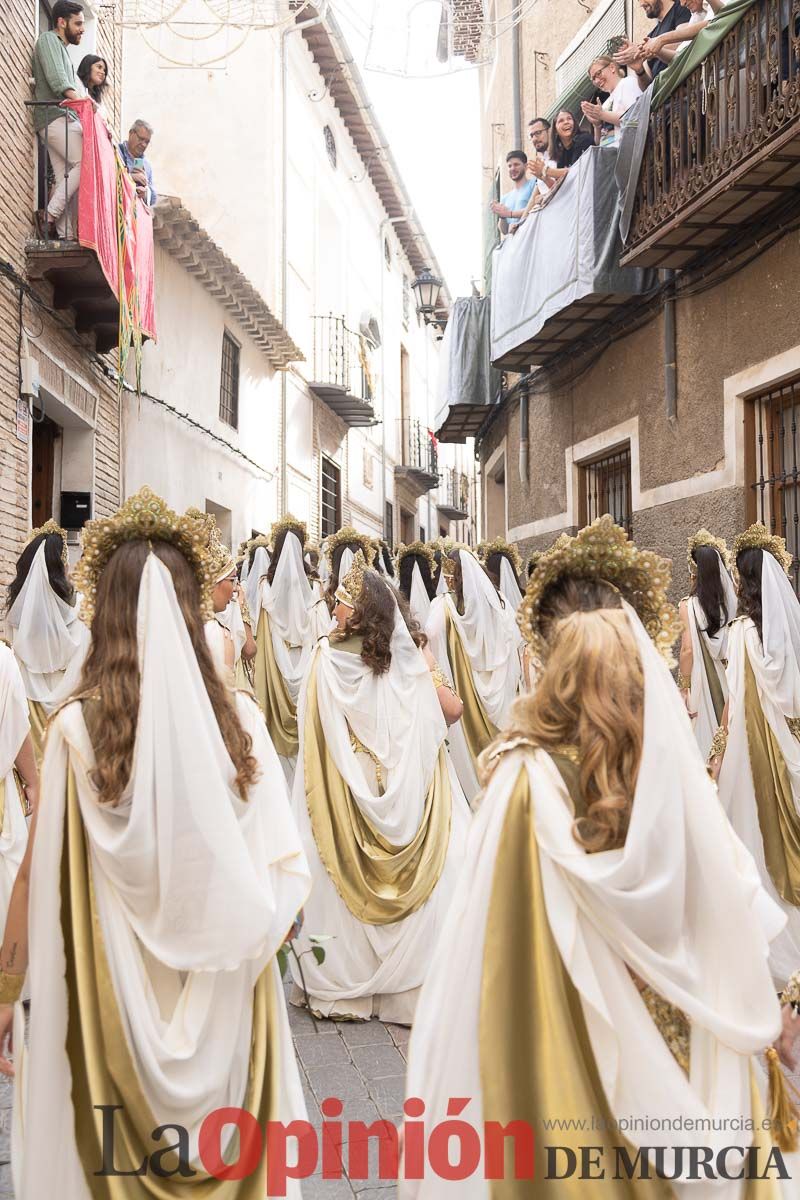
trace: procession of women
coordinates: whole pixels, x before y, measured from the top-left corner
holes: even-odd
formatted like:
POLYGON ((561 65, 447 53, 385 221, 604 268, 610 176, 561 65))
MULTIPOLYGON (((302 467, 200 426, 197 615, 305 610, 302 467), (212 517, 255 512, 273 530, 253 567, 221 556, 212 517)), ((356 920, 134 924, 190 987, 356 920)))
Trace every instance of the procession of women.
POLYGON ((246 1111, 262 1126, 306 1120, 287 1007, 306 1008, 317 1022, 384 1022, 411 1027, 406 1107, 433 1127, 463 1110, 474 1128, 558 1130, 558 1147, 578 1160, 651 1162, 648 1172, 549 1173, 548 1156, 537 1154, 522 1178, 510 1145, 504 1169, 455 1174, 398 1170, 400 1200, 521 1200, 559 1186, 566 1197, 752 1200, 800 1195, 795 1072, 800 1050, 800 612, 784 538, 756 523, 728 545, 710 530, 686 531, 691 594, 674 604, 671 562, 634 542, 607 516, 523 560, 502 537, 473 547, 446 539, 393 547, 349 525, 315 545, 304 522, 289 514, 232 552, 212 516, 194 508, 180 515, 145 487, 112 516, 88 522, 76 546, 54 521, 31 531, 5 598, 5 643, 0 645, 0 1071, 14 1078, 13 1174, 16 1200, 121 1200, 125 1197, 248 1200, 265 1195, 264 1174, 237 1170, 247 1139, 232 1121, 219 1149, 228 1171, 209 1172, 203 1130, 208 1113, 246 1111), (115 1126, 113 1171, 108 1169, 108 1113, 115 1126))

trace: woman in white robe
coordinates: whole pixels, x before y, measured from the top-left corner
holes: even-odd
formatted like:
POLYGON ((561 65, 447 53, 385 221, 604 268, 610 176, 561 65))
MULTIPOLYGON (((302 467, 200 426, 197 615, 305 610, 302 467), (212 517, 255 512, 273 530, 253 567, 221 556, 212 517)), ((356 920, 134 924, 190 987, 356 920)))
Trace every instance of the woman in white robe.
POLYGON ((429 546, 421 542, 414 542, 407 546, 400 545, 397 555, 398 588, 408 603, 412 618, 425 630, 430 615, 431 603, 436 594, 433 576, 435 569, 435 561, 433 552, 429 546))
POLYGON ((785 931, 772 943, 770 961, 776 988, 780 989, 800 966, 800 690, 800 606, 787 574, 791 560, 782 538, 771 534, 761 525, 754 525, 734 542, 734 559, 738 575, 739 615, 730 628, 727 675, 729 694, 722 732, 715 738, 712 751, 717 769, 720 798, 737 833, 753 855, 765 889, 787 916, 785 931))
MULTIPOLYGON (((596 1186, 604 1196, 728 1200, 777 1196, 772 1178, 744 1189, 741 1152, 731 1151, 725 1164, 733 1179, 709 1182, 693 1168, 685 1147, 725 1148, 759 1143, 761 1110, 754 1086, 754 1057, 779 1038, 780 1053, 790 1058, 791 1014, 782 1019, 767 966, 768 943, 784 920, 761 887, 753 861, 724 818, 664 659, 649 640, 644 624, 667 650, 677 631, 677 614, 666 602, 670 564, 634 547, 603 517, 535 573, 521 611, 522 628, 545 663, 535 695, 519 700, 509 729, 482 762, 491 779, 469 837, 465 868, 421 996, 410 1044, 407 1096, 423 1102, 427 1131, 446 1119, 453 1096, 468 1098, 460 1119, 475 1129, 479 1156, 469 1177, 446 1181, 428 1167, 424 1179, 408 1178, 400 1183, 400 1200, 489 1200, 493 1196, 535 1197, 551 1188, 566 1200, 583 1200, 596 1186), (515 1177, 510 1156, 491 1154, 500 1182, 486 1179, 484 1122, 512 1123, 532 1154, 524 1175, 515 1177), (661 1147, 669 1185, 619 1174, 622 1152, 633 1163, 642 1147, 661 1147), (548 1182, 549 1145, 561 1146, 548 1182), (731 1134, 755 1119, 757 1132, 731 1134)), ((770 1146, 761 1144, 758 1164, 763 1171, 770 1146)))
POLYGON ((302 975, 293 962, 294 1003, 303 1003, 305 986, 313 1012, 327 1018, 411 1023, 419 990, 459 872, 469 813, 445 752, 447 722, 457 720, 461 707, 430 657, 417 647, 399 610, 392 587, 365 566, 361 553, 338 591, 336 615, 340 633, 320 642, 303 688, 298 716, 301 766, 295 777, 294 806, 314 880, 298 949, 303 957, 302 975), (325 961, 320 965, 310 953, 309 935, 326 935, 325 961))
POLYGON ((77 685, 89 642, 89 631, 80 618, 75 591, 69 576, 65 531, 51 521, 33 531, 17 564, 15 577, 8 589, 6 621, 10 641, 21 671, 29 704, 32 733, 37 760, 41 763, 45 727, 50 713, 73 693, 77 685))
POLYGON ((480 792, 477 768, 477 758, 501 729, 505 727, 522 679, 521 654, 522 639, 516 621, 515 611, 498 592, 471 551, 464 546, 451 549, 443 562, 443 572, 452 571, 451 591, 434 599, 425 629, 434 657, 452 680, 456 691, 464 706, 464 715, 449 737, 449 748, 461 786, 470 805, 474 807, 480 792))
MULTIPOLYGON (((15 887, 0 959, 4 999, 8 999, 12 950, 18 979, 28 963, 32 1001, 29 1046, 24 1050, 19 1023, 13 1045, 18 1087, 14 1121, 24 1123, 13 1167, 17 1200, 91 1200, 108 1139, 97 1103, 118 1105, 114 1118, 116 1168, 134 1172, 145 1155, 161 1152, 160 1168, 173 1172, 166 1189, 171 1197, 224 1194, 232 1200, 265 1195, 263 1166, 245 1180, 216 1185, 206 1174, 198 1153, 199 1130, 206 1116, 222 1107, 245 1108, 259 1121, 303 1119, 304 1105, 275 957, 308 893, 309 877, 282 773, 256 704, 248 695, 226 692, 208 654, 203 625, 209 610, 211 579, 201 525, 173 513, 145 488, 111 519, 88 523, 80 574, 93 635, 79 698, 61 708, 51 721, 44 768, 46 791, 36 830, 29 887, 15 887), (183 1127, 184 1163, 197 1175, 176 1175, 175 1125, 183 1127)), ((135 1180, 136 1197, 162 1197, 166 1185, 152 1170, 135 1180)), ((9 1008, 0 1008, 3 1054, 10 1028, 9 1008)), ((221 1134, 220 1154, 230 1152, 233 1126, 221 1134)), ((127 1180, 113 1195, 129 1195, 127 1180)))
POLYGON ((310 576, 310 569, 304 559, 306 525, 288 515, 273 526, 271 534, 272 553, 267 573, 261 580, 258 596, 257 652, 254 664, 254 682, 256 698, 264 714, 269 732, 284 769, 291 790, 298 751, 297 704, 301 684, 318 636, 313 610, 319 599, 319 592, 310 576))
POLYGON ((518 612, 523 596, 520 580, 522 565, 519 553, 515 546, 499 537, 490 542, 479 543, 477 550, 478 556, 491 581, 515 614, 518 612))
POLYGON ((39 779, 29 716, 29 705, 21 672, 13 653, 7 645, 0 641, 0 922, 5 922, 12 889, 26 850, 28 839, 26 817, 34 813, 38 802, 39 779))
POLYGON ((693 722, 695 736, 703 759, 707 760, 714 735, 721 722, 728 693, 726 674, 729 628, 737 612, 737 599, 734 585, 729 571, 727 545, 702 528, 689 539, 687 555, 692 583, 691 595, 681 601, 679 608, 683 629, 680 651, 678 684, 693 722))

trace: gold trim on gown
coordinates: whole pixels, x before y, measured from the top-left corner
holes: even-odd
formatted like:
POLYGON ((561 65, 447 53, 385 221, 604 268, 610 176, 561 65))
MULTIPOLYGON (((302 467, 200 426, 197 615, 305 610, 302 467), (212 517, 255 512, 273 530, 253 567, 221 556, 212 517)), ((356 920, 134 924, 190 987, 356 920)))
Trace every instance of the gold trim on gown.
MULTIPOLYGON (((96 1105, 121 1105, 114 1115, 114 1152, 117 1171, 137 1169, 146 1155, 165 1150, 159 1164, 166 1172, 178 1167, 177 1153, 165 1149, 175 1142, 174 1132, 155 1142, 150 1135, 161 1123, 146 1099, 129 1049, 104 947, 103 936, 96 907, 85 834, 74 775, 70 769, 66 785, 65 825, 61 865, 61 921, 65 952, 68 999, 67 1053, 70 1065, 76 1143, 91 1200, 129 1200, 133 1194, 145 1200, 264 1200, 264 1166, 242 1182, 220 1181, 197 1169, 195 1176, 161 1178, 150 1172, 135 1179, 97 1173, 103 1166, 102 1115, 96 1105)), ((278 1119, 280 1091, 278 1010, 275 984, 270 966, 263 971, 254 988, 250 1067, 243 1107, 255 1116, 263 1131, 266 1121, 278 1119)), ((29 1152, 48 1152, 31 1146, 29 1152)))
POLYGON ((471 665, 465 650, 457 627, 448 608, 445 611, 446 638, 448 655, 455 693, 462 701, 463 711, 460 723, 471 759, 477 774, 477 762, 480 755, 497 735, 498 731, 487 715, 476 689, 471 665))
POLYGON ((299 746, 296 707, 290 697, 286 682, 279 669, 275 657, 269 617, 266 611, 262 609, 259 618, 257 637, 257 653, 254 662, 254 690, 256 699, 263 712, 270 735, 277 754, 284 758, 294 758, 298 753, 299 746))
MULTIPOLYGON (((333 761, 325 739, 317 701, 318 652, 310 671, 306 703, 303 764, 308 812, 320 859, 344 904, 356 919, 369 925, 383 925, 402 920, 421 908, 431 895, 441 875, 449 846, 452 805, 452 794, 445 749, 441 747, 425 802, 423 816, 414 838, 405 846, 398 847, 384 839, 365 817, 333 761)), ((353 639, 335 645, 335 649, 356 650, 353 639)))
POLYGON ((30 731, 37 768, 41 770, 44 752, 44 744, 47 725, 49 718, 42 704, 28 698, 28 705, 30 724, 30 731))

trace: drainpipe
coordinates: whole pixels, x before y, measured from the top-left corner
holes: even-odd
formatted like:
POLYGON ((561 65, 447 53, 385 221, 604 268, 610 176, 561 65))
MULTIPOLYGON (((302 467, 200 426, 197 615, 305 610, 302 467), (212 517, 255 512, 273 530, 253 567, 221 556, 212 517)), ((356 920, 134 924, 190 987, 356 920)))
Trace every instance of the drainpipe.
MULTIPOLYGON (((282 326, 286 329, 288 302, 288 152, 288 55, 287 38, 292 34, 324 22, 330 0, 321 0, 317 15, 307 20, 284 28, 281 33, 280 50, 282 130, 281 139, 282 152, 281 173, 281 266, 280 319, 282 326)), ((278 503, 279 515, 285 515, 288 506, 287 449, 287 367, 281 370, 280 422, 281 440, 279 470, 279 490, 278 503)))
POLYGON ((667 288, 664 304, 664 360, 665 382, 665 405, 667 422, 674 424, 677 420, 677 353, 675 301, 675 270, 664 270, 664 278, 667 288))
POLYGON ((529 477, 529 399, 528 386, 523 385, 520 392, 520 434, 519 457, 519 479, 521 483, 527 485, 529 477))
POLYGON ((521 66, 519 8, 519 0, 513 0, 511 13, 512 19, 511 37, 513 122, 514 136, 513 145, 515 149, 524 150, 522 134, 521 66))

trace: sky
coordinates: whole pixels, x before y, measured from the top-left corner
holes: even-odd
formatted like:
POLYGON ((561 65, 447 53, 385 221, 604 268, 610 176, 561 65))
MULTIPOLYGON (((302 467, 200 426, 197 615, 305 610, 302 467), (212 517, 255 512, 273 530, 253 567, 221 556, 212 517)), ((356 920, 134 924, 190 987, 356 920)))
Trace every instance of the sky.
POLYGON ((482 257, 482 177, 478 72, 472 69, 431 77, 432 64, 425 55, 416 53, 415 46, 435 47, 435 36, 418 37, 406 46, 396 16, 410 6, 407 0, 331 0, 331 7, 345 33, 417 213, 435 253, 453 298, 471 294, 471 280, 480 278, 482 257), (420 73, 411 77, 403 73, 408 70, 420 73))

